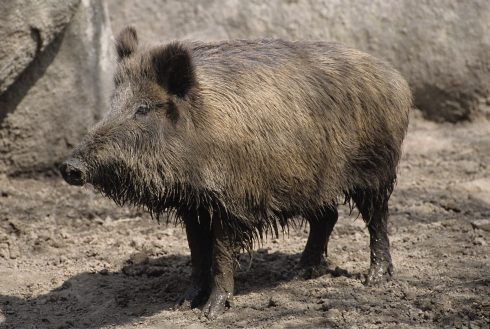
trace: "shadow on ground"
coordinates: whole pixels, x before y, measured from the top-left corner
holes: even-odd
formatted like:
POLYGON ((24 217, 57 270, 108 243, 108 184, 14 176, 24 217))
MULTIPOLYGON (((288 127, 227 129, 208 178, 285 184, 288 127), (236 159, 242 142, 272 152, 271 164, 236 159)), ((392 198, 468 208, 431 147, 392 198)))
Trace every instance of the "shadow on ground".
MULTIPOLYGON (((0 306, 6 319, 0 324, 0 328, 17 328, 20 322, 23 328, 99 328, 107 325, 128 323, 140 317, 147 316, 166 310, 171 310, 180 293, 184 291, 189 281, 190 257, 172 255, 149 260, 143 264, 128 264, 117 272, 100 271, 96 273, 82 272, 67 280, 60 286, 45 294, 32 298, 21 298, 14 296, 0 296, 0 306)), ((253 262, 249 269, 249 255, 240 255, 240 266, 236 276, 237 296, 275 287, 283 282, 302 279, 295 268, 301 254, 291 255, 277 252, 268 254, 266 250, 260 250, 253 254, 253 262)), ((350 274, 342 269, 329 270, 325 264, 312 276, 314 277, 323 275, 336 276, 360 277, 360 274, 350 274)))

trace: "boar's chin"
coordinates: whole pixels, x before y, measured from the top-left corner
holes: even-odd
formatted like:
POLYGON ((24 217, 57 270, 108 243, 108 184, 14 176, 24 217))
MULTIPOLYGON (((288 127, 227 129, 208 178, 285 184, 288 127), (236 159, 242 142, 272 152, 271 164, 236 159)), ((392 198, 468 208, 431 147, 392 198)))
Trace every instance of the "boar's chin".
POLYGON ((147 193, 144 193, 143 189, 133 178, 135 175, 128 170, 124 166, 111 164, 110 166, 99 166, 93 169, 90 181, 93 186, 99 191, 116 202, 120 206, 129 204, 138 205, 143 200, 147 193))
POLYGON ((171 189, 155 183, 151 182, 142 181, 140 174, 131 170, 123 165, 116 166, 112 164, 108 167, 99 167, 94 170, 90 182, 94 187, 97 190, 114 201, 117 204, 121 206, 127 205, 141 207, 147 210, 153 215, 158 215, 165 211, 165 209, 173 206, 171 189))

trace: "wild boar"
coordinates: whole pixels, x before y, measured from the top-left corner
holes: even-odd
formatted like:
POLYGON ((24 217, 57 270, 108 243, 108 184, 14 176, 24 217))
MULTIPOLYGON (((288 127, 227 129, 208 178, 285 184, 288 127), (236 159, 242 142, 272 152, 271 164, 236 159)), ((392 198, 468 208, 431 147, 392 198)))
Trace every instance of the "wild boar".
POLYGON ((393 190, 403 141, 407 128, 412 99, 409 87, 399 73, 384 62, 360 51, 336 43, 274 40, 238 40, 209 43, 193 42, 176 42, 149 47, 138 47, 136 30, 128 26, 116 39, 118 60, 111 111, 94 128, 61 166, 61 171, 68 184, 79 185, 89 183, 119 204, 141 205, 157 217, 168 210, 184 222, 191 254, 192 270, 191 285, 177 303, 203 307, 203 313, 211 318, 222 312, 232 299, 234 288, 234 258, 241 249, 249 249, 268 232, 276 234, 295 217, 301 216, 309 222, 310 232, 300 263, 301 267, 315 267, 322 260, 330 234, 337 220, 337 204, 353 201, 367 224, 370 236, 371 263, 366 282, 372 283, 392 276, 393 270, 387 233, 388 201, 393 190))

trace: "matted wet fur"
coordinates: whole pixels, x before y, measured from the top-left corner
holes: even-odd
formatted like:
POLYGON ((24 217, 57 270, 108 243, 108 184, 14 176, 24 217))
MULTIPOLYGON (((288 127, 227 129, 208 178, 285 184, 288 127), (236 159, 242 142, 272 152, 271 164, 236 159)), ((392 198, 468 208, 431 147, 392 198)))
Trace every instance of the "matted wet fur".
POLYGON ((116 39, 116 49, 119 57, 111 110, 60 167, 65 180, 74 185, 90 183, 119 204, 131 204, 144 207, 157 217, 167 211, 168 217, 183 221, 191 253, 191 283, 176 305, 202 306, 203 315, 213 318, 230 306, 234 290, 235 258, 240 249, 249 250, 268 233, 278 235, 280 228, 288 227, 291 218, 301 216, 311 225, 309 235, 298 268, 312 274, 327 253, 328 240, 338 217, 337 204, 346 202, 357 207, 366 223, 370 234, 371 265, 365 282, 369 284, 392 278, 393 272, 387 232, 388 201, 394 186, 402 142, 406 132, 411 101, 410 91, 404 79, 387 64, 364 53, 335 43, 315 42, 292 42, 280 40, 240 40, 211 43, 178 42, 146 48, 138 47, 136 30, 127 27, 116 39))
POLYGON ((143 206, 157 217, 165 211, 172 211, 177 215, 194 208, 225 212, 220 217, 247 249, 266 232, 278 233, 278 226, 284 226, 292 216, 309 215, 327 206, 350 200, 354 194, 370 191, 377 198, 389 199, 395 181, 401 146, 407 128, 411 97, 408 86, 398 73, 383 62, 361 52, 335 43, 313 42, 292 42, 280 40, 231 41, 212 43, 173 43, 152 48, 138 49, 136 31, 128 28, 117 40, 119 62, 115 78, 116 89, 112 98, 112 111, 87 137, 74 154, 85 161, 92 184, 118 203, 143 206))

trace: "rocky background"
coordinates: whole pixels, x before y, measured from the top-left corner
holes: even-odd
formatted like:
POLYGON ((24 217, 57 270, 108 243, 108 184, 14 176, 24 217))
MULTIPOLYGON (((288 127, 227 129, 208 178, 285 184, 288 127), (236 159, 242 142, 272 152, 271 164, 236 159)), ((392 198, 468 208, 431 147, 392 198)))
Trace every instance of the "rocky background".
POLYGON ((111 86, 111 42, 112 34, 106 8, 100 1, 94 0, 57 0, 47 1, 18 0, 0 2, 0 173, 14 174, 48 169, 61 160, 98 119, 107 107, 107 101, 111 86))
POLYGON ((490 0, 266 0, 123 0, 0 0, 0 329, 37 328, 184 328, 188 329, 249 328, 489 328, 490 319, 490 137, 490 70, 490 0), (138 209, 118 207, 91 189, 70 187, 51 172, 107 109, 112 86, 113 34, 127 24, 136 26, 141 40, 151 43, 176 39, 276 38, 338 40, 388 60, 404 74, 413 89, 418 111, 413 111, 399 169, 399 179, 390 203, 389 233, 395 270, 395 280, 370 288, 361 284, 369 264, 369 238, 365 223, 343 206, 329 245, 330 252, 317 277, 307 280, 298 277, 295 268, 308 235, 308 227, 295 227, 276 238, 270 237, 252 253, 253 263, 243 254, 236 278, 236 305, 216 321, 199 320, 199 310, 173 310, 173 304, 189 283, 190 259, 184 231, 179 226, 158 224, 138 209))
POLYGON ((334 40, 353 46, 387 60, 400 70, 410 83, 414 93, 416 106, 422 110, 427 117, 434 120, 455 122, 475 118, 479 112, 490 113, 490 2, 486 0, 459 1, 455 0, 399 0, 395 1, 375 0, 278 0, 265 1, 215 0, 123 1, 109 0, 111 22, 114 30, 118 30, 128 23, 137 27, 142 38, 147 41, 181 39, 217 40, 231 38, 250 38, 273 37, 292 39, 334 40))
POLYGON ((389 61, 405 75, 413 90, 416 105, 429 120, 454 122, 476 119, 490 114, 490 2, 485 0, 462 1, 454 0, 391 1, 377 0, 327 0, 317 1, 295 0, 250 1, 230 0, 156 0, 134 1, 58 0, 46 1, 19 0, 0 2, 0 160, 0 173, 16 174, 47 169, 60 161, 107 108, 111 85, 113 31, 117 31, 129 24, 136 27, 142 40, 150 42, 184 39, 216 40, 220 39, 274 37, 289 39, 335 40, 357 47, 389 61))

